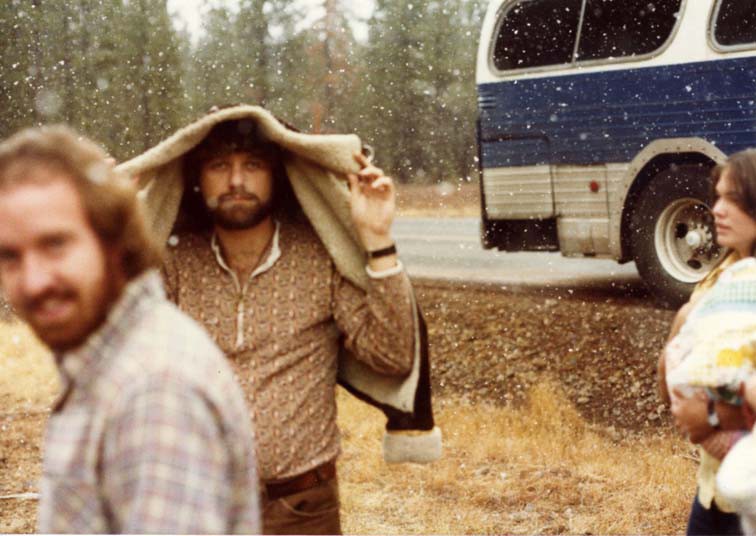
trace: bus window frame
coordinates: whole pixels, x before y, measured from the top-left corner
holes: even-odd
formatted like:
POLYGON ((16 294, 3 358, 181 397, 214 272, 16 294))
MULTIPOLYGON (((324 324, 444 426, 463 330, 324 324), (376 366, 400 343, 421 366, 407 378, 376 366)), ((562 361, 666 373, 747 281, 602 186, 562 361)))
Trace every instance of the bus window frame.
POLYGON ((712 50, 722 53, 728 53, 752 50, 756 49, 756 42, 733 45, 723 45, 717 41, 715 33, 715 27, 723 0, 716 0, 712 6, 707 32, 707 40, 710 47, 712 50))
MULTIPOLYGON (((667 39, 654 51, 641 55, 635 55, 605 58, 581 61, 576 58, 583 26, 586 5, 588 0, 582 0, 581 4, 575 43, 571 61, 566 63, 517 69, 500 70, 496 67, 494 61, 495 43, 505 17, 516 4, 527 2, 532 0, 509 0, 502 3, 497 14, 497 19, 488 44, 488 66, 490 72, 503 78, 508 77, 553 71, 565 71, 588 67, 621 63, 627 63, 647 61, 664 53, 671 45, 677 35, 687 8, 688 0, 680 0, 680 6, 677 19, 667 39)), ((723 0, 717 0, 718 4, 723 0)), ((709 31, 709 36, 713 35, 709 31)))
POLYGON ((497 20, 488 45, 488 61, 490 70, 497 74, 503 73, 526 72, 539 72, 556 68, 563 68, 574 63, 574 52, 577 45, 582 19, 585 2, 587 0, 580 0, 581 4, 580 13, 578 21, 573 49, 571 62, 522 68, 523 69, 513 69, 501 70, 496 67, 494 60, 495 45, 502 25, 511 10, 519 4, 524 4, 534 0, 509 0, 502 3, 497 14, 497 20))

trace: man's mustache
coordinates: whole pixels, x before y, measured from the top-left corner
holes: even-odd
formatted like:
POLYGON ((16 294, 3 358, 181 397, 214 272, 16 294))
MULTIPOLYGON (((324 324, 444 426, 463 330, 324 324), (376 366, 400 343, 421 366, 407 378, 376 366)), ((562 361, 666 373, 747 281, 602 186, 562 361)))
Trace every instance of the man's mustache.
POLYGON ((233 190, 219 196, 218 201, 220 203, 227 201, 239 200, 248 201, 261 201, 257 195, 248 192, 244 190, 233 190))
POLYGON ((34 312, 42 308, 45 302, 51 299, 57 299, 62 301, 72 299, 76 297, 76 293, 70 289, 55 288, 47 290, 40 295, 28 298, 23 301, 22 304, 23 309, 30 312, 34 312))

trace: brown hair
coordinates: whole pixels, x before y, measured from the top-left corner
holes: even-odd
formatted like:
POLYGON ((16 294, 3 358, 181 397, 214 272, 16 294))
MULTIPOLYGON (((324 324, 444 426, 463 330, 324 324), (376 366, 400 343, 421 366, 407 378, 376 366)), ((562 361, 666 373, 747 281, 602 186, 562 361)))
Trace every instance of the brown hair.
POLYGON ((712 183, 712 188, 716 188, 718 182, 726 170, 734 188, 734 200, 742 210, 748 214, 752 219, 756 220, 756 149, 749 149, 735 153, 730 156, 724 163, 717 165, 713 168, 711 173, 712 183))
POLYGON ((120 253, 124 276, 131 280, 147 269, 160 266, 161 260, 159 250, 149 235, 140 205, 137 199, 135 186, 125 177, 119 175, 107 161, 108 156, 99 146, 64 126, 48 126, 39 128, 31 128, 21 131, 0 144, 0 190, 32 180, 28 171, 42 167, 60 172, 70 179, 80 196, 89 222, 102 244, 113 248, 120 253))
POLYGON ((247 152, 265 158, 271 165, 273 176, 273 210, 278 218, 297 221, 303 219, 302 210, 291 187, 284 165, 285 154, 281 147, 265 138, 258 130, 257 123, 251 118, 225 121, 214 126, 205 138, 195 147, 183 156, 182 171, 184 186, 184 191, 174 232, 201 232, 211 230, 213 223, 200 189, 200 177, 202 168, 206 162, 212 158, 235 152, 247 152))

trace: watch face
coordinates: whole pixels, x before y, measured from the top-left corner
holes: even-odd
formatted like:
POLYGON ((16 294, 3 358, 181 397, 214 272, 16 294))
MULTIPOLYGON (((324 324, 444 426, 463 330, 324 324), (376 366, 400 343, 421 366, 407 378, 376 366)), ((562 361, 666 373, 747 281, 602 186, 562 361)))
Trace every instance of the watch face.
POLYGON ((709 425, 714 428, 716 428, 720 425, 719 419, 717 414, 714 400, 710 398, 708 402, 707 409, 708 414, 707 415, 707 420, 709 425))
POLYGON ((717 417, 716 414, 709 414, 707 419, 710 426, 715 427, 719 425, 719 422, 717 417))

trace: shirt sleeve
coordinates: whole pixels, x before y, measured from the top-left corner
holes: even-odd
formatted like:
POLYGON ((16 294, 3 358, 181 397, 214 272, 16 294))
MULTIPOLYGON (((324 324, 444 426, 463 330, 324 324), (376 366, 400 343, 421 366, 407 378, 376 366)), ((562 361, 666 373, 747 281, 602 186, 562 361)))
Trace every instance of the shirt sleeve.
POLYGON ((104 497, 113 519, 113 526, 121 533, 187 533, 204 534, 233 532, 232 518, 239 513, 234 512, 233 460, 216 412, 206 398, 193 388, 171 378, 159 378, 132 390, 108 425, 105 435, 102 468, 104 497))
POLYGON ((414 358, 414 335, 415 331, 411 284, 405 271, 379 278, 370 278, 367 293, 342 277, 334 267, 333 272, 333 303, 335 321, 345 338, 345 346, 360 360, 379 373, 398 376, 405 375, 411 371, 414 358))

